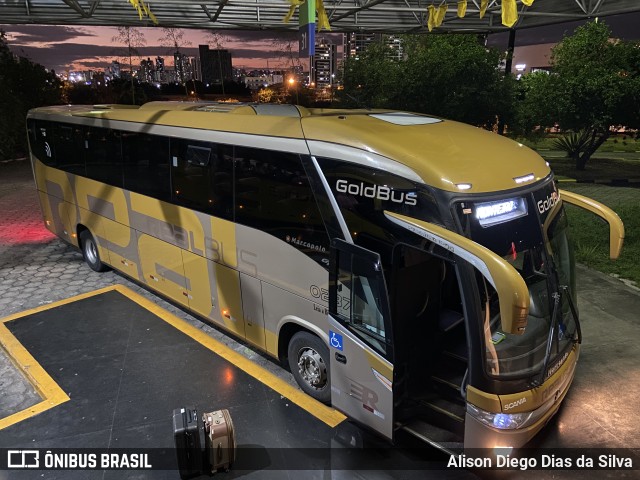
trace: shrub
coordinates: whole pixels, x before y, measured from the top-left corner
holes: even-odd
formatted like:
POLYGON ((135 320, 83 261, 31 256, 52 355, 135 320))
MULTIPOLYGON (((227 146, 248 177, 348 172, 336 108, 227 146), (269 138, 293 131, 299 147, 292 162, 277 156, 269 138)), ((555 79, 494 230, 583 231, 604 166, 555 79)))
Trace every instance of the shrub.
POLYGON ((577 158, 587 147, 590 141, 590 135, 588 131, 584 130, 579 130, 581 131, 571 133, 562 137, 556 139, 552 142, 552 146, 556 149, 566 152, 567 156, 573 158, 577 158))

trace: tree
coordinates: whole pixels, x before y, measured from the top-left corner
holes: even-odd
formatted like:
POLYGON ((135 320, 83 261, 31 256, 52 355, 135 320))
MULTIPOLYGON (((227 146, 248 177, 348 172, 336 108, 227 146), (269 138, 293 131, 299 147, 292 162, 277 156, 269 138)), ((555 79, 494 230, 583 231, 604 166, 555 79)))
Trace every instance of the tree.
POLYGON ((134 76, 132 58, 135 56, 139 58, 140 56, 139 48, 143 47, 146 43, 143 33, 138 28, 122 26, 117 28, 117 35, 113 36, 111 41, 124 45, 124 49, 119 56, 128 59, 131 81, 131 92, 132 104, 135 104, 135 95, 134 76))
POLYGON ((299 48, 297 36, 292 36, 287 34, 283 34, 273 39, 271 43, 272 51, 276 56, 284 64, 284 68, 291 71, 302 70, 302 63, 299 56, 299 48))
POLYGON ((18 155, 25 155, 28 150, 26 131, 26 115, 29 109, 46 105, 61 104, 61 84, 53 71, 47 71, 43 66, 34 63, 24 57, 15 56, 10 50, 5 34, 0 29, 0 159, 11 159, 18 155))
POLYGON ((480 126, 493 127, 499 118, 508 121, 511 114, 512 84, 512 77, 506 76, 499 70, 500 52, 496 49, 487 49, 475 35, 459 35, 436 35, 411 37, 405 49, 408 58, 405 64, 405 75, 407 85, 401 98, 403 108, 425 112, 480 126))
POLYGON ((521 101, 518 105, 518 128, 526 133, 536 125, 547 128, 558 124, 562 129, 585 134, 573 136, 578 140, 585 139, 581 148, 576 148, 572 155, 578 170, 583 170, 593 154, 612 133, 611 126, 620 125, 635 128, 640 126, 640 48, 639 43, 609 39, 612 31, 602 22, 590 22, 578 28, 552 49, 551 58, 552 74, 529 74, 522 78, 521 101))
MULTIPOLYGON (((208 44, 212 45, 216 50, 222 50, 225 43, 230 40, 219 32, 210 31, 207 36, 208 44)), ((222 67, 222 62, 220 53, 218 54, 218 67, 220 74, 220 80, 222 95, 225 95, 224 75, 222 67)))
POLYGON ((273 88, 265 87, 259 90, 256 95, 257 101, 260 103, 272 103, 276 96, 276 92, 273 88))
POLYGON ((165 27, 163 31, 164 36, 160 38, 161 45, 170 48, 170 53, 175 52, 180 53, 180 49, 191 45, 190 41, 184 39, 184 32, 182 29, 165 27))
POLYGON ((395 108, 431 114, 482 126, 494 126, 498 117, 509 119, 511 114, 512 78, 504 76, 498 69, 500 55, 497 50, 484 47, 474 35, 405 35, 401 37, 406 59, 399 61, 395 58, 391 49, 383 42, 371 44, 359 59, 349 58, 344 66, 342 100, 350 96, 371 107, 395 108))
MULTIPOLYGON (((181 57, 181 49, 191 45, 190 41, 184 39, 184 31, 176 28, 163 28, 164 36, 159 39, 162 46, 169 48, 168 53, 174 53, 174 61, 176 57, 181 57)), ((188 91, 186 85, 186 79, 184 75, 184 72, 180 66, 174 64, 176 69, 176 74, 179 75, 180 83, 185 86, 185 92, 188 97, 188 91)))
POLYGON ((343 90, 338 92, 338 99, 346 106, 352 107, 383 108, 401 108, 397 104, 401 91, 404 86, 402 73, 403 65, 389 57, 390 49, 383 43, 377 42, 371 44, 358 58, 348 57, 344 64, 342 74, 343 90))

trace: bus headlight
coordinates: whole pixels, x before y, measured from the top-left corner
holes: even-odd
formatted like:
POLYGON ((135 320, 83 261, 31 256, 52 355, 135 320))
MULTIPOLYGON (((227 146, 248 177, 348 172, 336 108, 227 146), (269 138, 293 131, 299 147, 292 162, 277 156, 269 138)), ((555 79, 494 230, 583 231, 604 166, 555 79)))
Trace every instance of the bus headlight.
POLYGON ((467 404, 467 412, 484 424, 502 430, 508 430, 521 428, 529 424, 534 412, 512 413, 514 414, 500 413, 494 413, 485 411, 471 404, 467 404))

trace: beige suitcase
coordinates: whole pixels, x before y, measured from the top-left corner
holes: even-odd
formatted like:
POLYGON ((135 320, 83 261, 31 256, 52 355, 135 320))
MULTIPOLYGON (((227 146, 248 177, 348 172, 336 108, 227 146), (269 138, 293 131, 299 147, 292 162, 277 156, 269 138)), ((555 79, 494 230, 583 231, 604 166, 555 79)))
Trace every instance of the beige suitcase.
POLYGON ((211 474, 221 469, 228 471, 234 462, 236 454, 236 445, 235 434, 232 420, 227 408, 213 412, 204 414, 203 419, 205 434, 205 457, 210 467, 211 474))

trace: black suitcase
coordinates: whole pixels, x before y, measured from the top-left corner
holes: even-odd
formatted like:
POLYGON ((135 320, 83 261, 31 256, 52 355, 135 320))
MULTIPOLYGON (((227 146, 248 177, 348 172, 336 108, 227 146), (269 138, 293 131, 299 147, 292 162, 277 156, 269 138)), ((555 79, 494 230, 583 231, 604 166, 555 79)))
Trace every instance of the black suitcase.
POLYGON ((191 478, 202 473, 203 461, 198 414, 195 408, 181 408, 173 410, 173 418, 174 436, 179 470, 181 479, 191 478))

